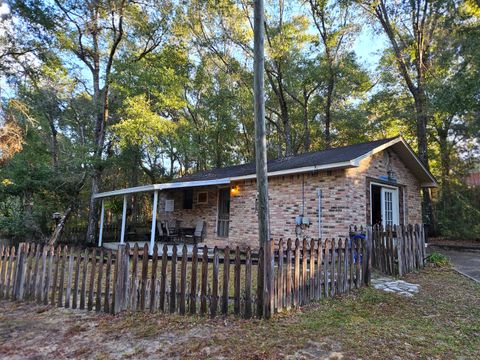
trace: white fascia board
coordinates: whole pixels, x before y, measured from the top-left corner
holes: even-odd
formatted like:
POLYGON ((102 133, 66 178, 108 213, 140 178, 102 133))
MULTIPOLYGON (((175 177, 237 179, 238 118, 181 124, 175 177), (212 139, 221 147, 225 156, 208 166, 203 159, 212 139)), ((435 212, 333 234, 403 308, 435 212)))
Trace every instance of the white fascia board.
POLYGON ((431 181, 431 183, 425 183, 420 186, 425 187, 438 187, 438 183, 436 181, 417 156, 403 138, 404 137, 400 136, 388 142, 379 146, 364 154, 354 159, 353 161, 358 167, 360 162, 364 159, 398 143, 402 143, 402 144, 408 151, 412 157, 421 168, 431 181))
POLYGON ((179 188, 204 186, 219 185, 229 184, 231 180, 229 179, 231 178, 223 178, 221 179, 210 180, 198 181, 191 181, 181 182, 169 183, 159 184, 160 186, 160 190, 169 189, 179 188))
POLYGON ((156 190, 155 185, 144 185, 146 186, 141 186, 135 187, 116 190, 99 193, 93 195, 94 198, 102 198, 128 194, 144 192, 148 192, 156 190))
POLYGON ((149 185, 142 186, 122 189, 111 191, 94 194, 94 199, 116 196, 130 194, 135 193, 148 192, 152 192, 158 190, 173 189, 178 188, 193 187, 206 186, 217 185, 230 184, 230 178, 225 178, 221 179, 200 181, 193 181, 170 183, 165 183, 149 185))
MULTIPOLYGON (((298 168, 284 170, 272 172, 268 172, 268 177, 296 174, 299 173, 303 173, 322 170, 328 170, 342 168, 356 167, 359 165, 354 164, 353 161, 347 161, 343 162, 329 164, 311 166, 298 168)), ((231 181, 245 180, 250 179, 255 179, 257 174, 248 174, 250 175, 239 176, 230 178, 231 181)))
POLYGON ((398 138, 393 139, 390 141, 377 147, 366 153, 352 160, 356 165, 357 166, 359 166, 360 161, 361 161, 366 158, 379 152, 384 150, 389 147, 403 140, 401 137, 396 137, 398 138))

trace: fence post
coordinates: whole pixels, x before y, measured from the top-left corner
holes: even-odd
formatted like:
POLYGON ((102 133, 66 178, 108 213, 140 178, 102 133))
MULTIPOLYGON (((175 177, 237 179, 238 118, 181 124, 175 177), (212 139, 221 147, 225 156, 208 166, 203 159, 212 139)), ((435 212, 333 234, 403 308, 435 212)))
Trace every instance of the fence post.
POLYGON ((14 292, 13 296, 15 300, 23 300, 24 290, 25 269, 26 247, 26 243, 20 243, 18 247, 17 261, 16 268, 17 266, 16 277, 14 280, 14 292))
POLYGON ((116 271, 117 274, 116 279, 115 287, 114 306, 114 314, 117 314, 122 311, 126 309, 128 294, 127 293, 128 289, 129 257, 129 246, 124 244, 119 244, 117 252, 116 271))
POLYGON ((370 286, 371 284, 372 259, 372 226, 367 226, 366 247, 366 270, 364 278, 365 284, 366 286, 370 286))

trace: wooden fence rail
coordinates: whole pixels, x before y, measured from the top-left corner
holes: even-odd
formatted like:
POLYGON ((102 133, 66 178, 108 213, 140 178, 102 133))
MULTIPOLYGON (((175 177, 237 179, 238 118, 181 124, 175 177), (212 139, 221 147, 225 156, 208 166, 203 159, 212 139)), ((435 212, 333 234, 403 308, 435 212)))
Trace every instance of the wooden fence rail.
POLYGON ((385 229, 380 226, 375 226, 371 229, 372 247, 372 266, 385 274, 401 276, 409 272, 423 268, 425 264, 426 253, 425 246, 425 237, 423 227, 418 225, 396 226, 387 226, 385 229))
MULTIPOLYGON (((166 245, 160 250, 155 244, 153 257, 148 255, 148 244, 144 248, 121 246, 117 252, 100 248, 83 249, 64 246, 51 247, 22 243, 18 247, 0 246, 0 298, 33 301, 43 304, 69 308, 116 313, 126 310, 189 314, 208 316, 235 314, 246 318, 263 316, 263 293, 263 247, 254 253, 249 249, 242 251, 238 248, 213 248, 193 246, 193 252, 187 252, 187 247, 174 247, 170 254, 166 245)), ((369 243, 364 239, 350 240, 346 238, 321 240, 292 240, 273 242, 274 266, 274 279, 273 310, 279 312, 297 307, 322 298, 348 292, 369 283, 369 243)))

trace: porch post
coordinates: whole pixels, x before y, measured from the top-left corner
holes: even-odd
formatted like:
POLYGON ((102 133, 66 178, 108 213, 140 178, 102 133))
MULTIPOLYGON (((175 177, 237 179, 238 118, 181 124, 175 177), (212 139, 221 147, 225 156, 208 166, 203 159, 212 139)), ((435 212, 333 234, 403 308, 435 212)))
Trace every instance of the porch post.
POLYGON ((124 195, 123 208, 122 216, 121 235, 120 240, 120 244, 124 244, 125 243, 124 239, 125 233, 126 215, 127 207, 127 197, 128 196, 124 195))
POLYGON ((104 198, 102 198, 101 203, 101 209, 100 222, 99 237, 98 246, 101 247, 103 242, 103 236, 104 218, 104 198))
POLYGON ((158 201, 158 191, 157 189, 154 193, 153 205, 152 210, 152 216, 151 231, 151 235, 149 249, 149 254, 153 256, 153 251, 154 247, 156 230, 156 220, 158 201))

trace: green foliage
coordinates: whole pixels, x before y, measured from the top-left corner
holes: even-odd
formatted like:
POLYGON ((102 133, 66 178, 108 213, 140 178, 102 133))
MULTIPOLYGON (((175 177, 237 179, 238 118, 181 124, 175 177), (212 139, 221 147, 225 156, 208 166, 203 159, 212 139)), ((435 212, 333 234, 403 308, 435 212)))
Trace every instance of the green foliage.
MULTIPOLYGON (((50 233, 52 212, 61 212, 74 203, 73 221, 84 221, 90 192, 91 175, 101 171, 100 191, 166 181, 190 172, 253 161, 254 157, 254 134, 252 84, 253 8, 245 2, 198 0, 185 2, 161 1, 127 2, 124 8, 123 36, 106 77, 107 56, 112 45, 112 24, 117 25, 121 2, 102 3, 96 23, 91 21, 90 2, 63 1, 63 10, 56 2, 46 3, 18 0, 10 2, 13 18, 6 17, 0 36, 0 76, 7 78, 12 91, 2 92, 2 109, 17 132, 0 131, 2 145, 10 141, 18 147, 9 146, 12 155, 0 167, 0 231, 19 236, 43 237, 50 233), (108 119, 105 124, 105 142, 97 143, 99 102, 107 80, 109 85, 108 119)), ((304 152, 402 134, 414 147, 417 142, 417 125, 415 104, 402 78, 392 48, 384 47, 378 68, 367 69, 354 52, 356 38, 366 27, 380 28, 369 10, 376 2, 360 8, 355 5, 363 2, 310 0, 306 2, 268 2, 266 6, 266 101, 268 153, 271 158, 304 152), (331 138, 328 145, 325 139, 327 112, 330 118, 331 138)), ((478 160, 480 128, 480 20, 475 0, 460 4, 436 0, 430 3, 428 25, 434 24, 424 65, 428 116, 427 132, 431 171, 442 183, 436 196, 435 211, 443 234, 452 237, 479 238, 478 191, 461 186, 464 176, 478 160)), ((409 27, 411 23, 410 2, 398 4, 385 0, 390 15, 401 34, 400 50, 410 75, 419 59, 409 27)), ((118 215, 123 203, 113 202, 107 205, 110 214, 118 215)))
POLYGON ((435 210, 442 235, 455 239, 480 239, 480 188, 469 188, 459 185, 451 185, 447 188, 443 188, 440 197, 436 203, 435 210))
POLYGON ((435 267, 442 267, 449 266, 450 262, 446 256, 440 253, 436 252, 434 252, 427 257, 427 262, 431 265, 435 267))

